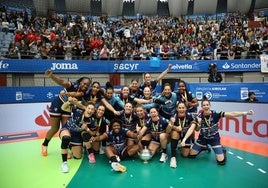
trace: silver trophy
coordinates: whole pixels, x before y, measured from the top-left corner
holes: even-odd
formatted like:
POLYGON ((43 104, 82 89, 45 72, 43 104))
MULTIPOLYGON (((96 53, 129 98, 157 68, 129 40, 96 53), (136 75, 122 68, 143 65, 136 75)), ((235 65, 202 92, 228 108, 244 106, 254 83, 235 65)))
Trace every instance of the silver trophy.
POLYGON ((148 162, 152 157, 152 153, 151 155, 150 149, 149 151, 145 145, 144 148, 141 152, 138 153, 138 154, 140 158, 144 163, 148 163, 148 162))

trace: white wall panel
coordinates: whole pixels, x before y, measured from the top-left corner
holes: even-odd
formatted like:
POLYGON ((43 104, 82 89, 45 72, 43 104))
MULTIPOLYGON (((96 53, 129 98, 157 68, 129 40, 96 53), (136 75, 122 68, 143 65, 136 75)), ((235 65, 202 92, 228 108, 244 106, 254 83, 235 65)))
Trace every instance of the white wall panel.
POLYGON ((179 17, 181 15, 185 15, 187 13, 188 1, 186 0, 169 0, 168 3, 169 1, 169 5, 170 15, 173 16, 179 17))
POLYGON ((135 12, 143 15, 156 15, 157 13, 157 0, 135 0, 135 12))
POLYGON ((110 16, 121 16, 123 7, 123 0, 102 0, 102 8, 103 14, 106 14, 110 16))
POLYGON ((195 0, 194 5, 194 14, 215 14, 216 12, 217 5, 217 1, 215 0, 195 0))
POLYGON ((236 12, 238 11, 242 13, 247 13, 249 10, 251 4, 251 0, 245 0, 241 1, 237 0, 228 0, 227 7, 227 11, 230 12, 236 12))

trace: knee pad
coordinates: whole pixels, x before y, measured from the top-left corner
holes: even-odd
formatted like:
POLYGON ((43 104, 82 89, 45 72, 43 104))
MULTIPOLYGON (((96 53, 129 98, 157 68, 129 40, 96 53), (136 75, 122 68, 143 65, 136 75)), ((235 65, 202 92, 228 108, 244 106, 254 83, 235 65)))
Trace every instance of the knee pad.
POLYGON ((144 146, 148 147, 150 143, 150 141, 145 140, 141 140, 141 144, 144 146))
POLYGON ((220 165, 225 165, 226 164, 226 160, 225 157, 222 161, 218 161, 217 159, 217 164, 220 165))
POLYGON ((66 135, 62 137, 61 148, 62 149, 67 149, 71 140, 71 137, 66 135))
POLYGON ((83 134, 82 132, 82 138, 84 142, 89 142, 90 138, 90 134, 88 132, 84 132, 83 134))

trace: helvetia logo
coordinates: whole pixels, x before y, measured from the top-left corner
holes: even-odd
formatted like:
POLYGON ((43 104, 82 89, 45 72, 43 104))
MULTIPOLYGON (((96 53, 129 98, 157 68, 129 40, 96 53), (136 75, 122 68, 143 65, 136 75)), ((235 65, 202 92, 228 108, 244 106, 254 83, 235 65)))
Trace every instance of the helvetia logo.
POLYGON ((44 113, 35 118, 35 123, 40 126, 50 126, 50 122, 49 109, 49 105, 47 105, 45 110, 42 112, 44 113))

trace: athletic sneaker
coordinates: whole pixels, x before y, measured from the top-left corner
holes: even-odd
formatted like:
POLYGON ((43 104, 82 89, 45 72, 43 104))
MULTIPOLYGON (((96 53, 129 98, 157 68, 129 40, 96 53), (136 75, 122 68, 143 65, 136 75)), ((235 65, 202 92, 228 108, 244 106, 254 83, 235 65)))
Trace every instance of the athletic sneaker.
POLYGON ((177 166, 176 158, 175 157, 171 157, 170 164, 171 169, 172 168, 176 168, 177 166))
POLYGON ((66 161, 62 163, 61 167, 61 171, 64 173, 68 173, 69 171, 69 169, 67 161, 66 161))
POLYGON ((41 148, 41 153, 43 156, 47 156, 48 154, 47 150, 47 146, 44 146, 42 143, 41 148))
POLYGON ((161 156, 160 160, 158 161, 163 162, 165 163, 168 158, 167 154, 166 153, 162 153, 161 156))
POLYGON ((113 162, 112 161, 111 166, 115 171, 125 172, 126 171, 126 167, 122 165, 118 162, 113 162))
POLYGON ((95 158, 94 153, 90 153, 88 156, 89 159, 89 163, 95 163, 96 162, 95 158))

